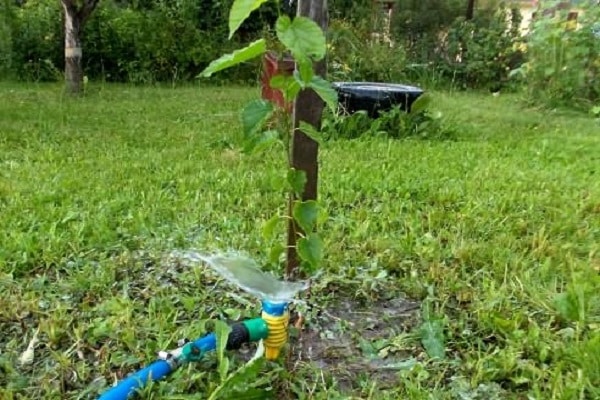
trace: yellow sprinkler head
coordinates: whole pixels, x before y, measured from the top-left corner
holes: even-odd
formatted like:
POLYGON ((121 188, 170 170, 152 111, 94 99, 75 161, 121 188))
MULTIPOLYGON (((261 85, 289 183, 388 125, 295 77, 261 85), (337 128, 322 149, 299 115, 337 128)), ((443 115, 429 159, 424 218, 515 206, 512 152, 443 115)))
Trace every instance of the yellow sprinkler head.
POLYGON ((283 303, 275 303, 263 302, 263 311, 261 317, 267 323, 269 334, 264 342, 265 348, 265 358, 268 360, 275 360, 278 358, 282 348, 287 343, 289 319, 289 313, 287 309, 287 304, 283 303))

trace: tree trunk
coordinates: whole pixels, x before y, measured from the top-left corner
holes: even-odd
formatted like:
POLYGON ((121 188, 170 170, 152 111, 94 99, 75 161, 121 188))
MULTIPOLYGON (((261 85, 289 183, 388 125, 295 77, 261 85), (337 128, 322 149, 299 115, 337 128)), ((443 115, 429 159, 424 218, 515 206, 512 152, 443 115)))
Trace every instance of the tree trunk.
MULTIPOLYGON (((294 105, 293 118, 294 132, 291 147, 291 167, 305 172, 307 180, 301 200, 317 200, 318 171, 318 143, 297 129, 301 121, 311 124, 317 129, 321 129, 321 121, 324 103, 313 90, 303 90, 299 95, 294 105)), ((328 21, 327 0, 299 0, 297 14, 313 19, 326 32, 328 21)), ((295 245, 301 231, 293 219, 289 221, 288 232, 288 245, 286 275, 289 280, 299 276, 299 261, 295 245)), ((315 74, 325 77, 326 73, 326 60, 322 60, 314 64, 315 74)), ((295 198, 292 194, 289 203, 290 216, 295 198)))
POLYGON ((475 0, 468 0, 466 12, 465 16, 466 20, 472 20, 474 16, 475 0))
POLYGON ((82 49, 82 44, 81 35, 85 23, 100 0, 84 0, 81 5, 75 0, 61 0, 64 11, 65 47, 65 79, 68 92, 73 94, 77 94, 81 92, 83 88, 82 49))
POLYGON ((65 54, 65 79, 68 92, 73 94, 77 94, 81 92, 83 87, 82 52, 80 32, 81 34, 81 22, 75 8, 66 1, 61 1, 64 9, 65 46, 64 50, 65 54))

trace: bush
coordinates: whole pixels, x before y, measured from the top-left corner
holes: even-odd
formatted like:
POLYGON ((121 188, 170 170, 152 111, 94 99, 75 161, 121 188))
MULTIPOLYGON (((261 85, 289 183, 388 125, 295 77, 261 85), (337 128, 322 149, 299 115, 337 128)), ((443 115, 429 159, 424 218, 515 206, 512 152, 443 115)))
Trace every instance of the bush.
POLYGON ((331 80, 344 81, 398 82, 405 79, 404 69, 406 65, 406 59, 404 49, 400 46, 390 46, 390 44, 373 39, 369 31, 361 29, 344 20, 334 20, 330 22, 329 37, 329 72, 331 80))
MULTIPOLYGON (((101 78, 110 81, 121 81, 144 83, 193 79, 210 62, 222 54, 252 40, 277 14, 276 5, 262 9, 241 27, 234 40, 227 41, 227 26, 228 10, 232 0, 182 0, 174 2, 166 0, 129 1, 123 0, 103 0, 85 25, 83 35, 83 53, 84 73, 91 79, 101 78)), ((48 81, 61 79, 64 62, 62 11, 58 0, 29 0, 18 6, 7 0, 0 0, 1 4, 12 17, 0 17, 0 33, 9 32, 0 36, 0 71, 9 68, 22 80, 48 81), (5 21, 13 20, 12 27, 5 21)), ((220 75, 226 79, 236 81, 256 80, 258 63, 254 62, 220 75)))
POLYGON ((11 25, 14 20, 14 16, 12 14, 12 9, 9 0, 0 0, 0 78, 4 78, 10 76, 14 72, 13 69, 12 31, 13 29, 11 25))
POLYGON ((393 31, 396 41, 406 47, 407 63, 406 75, 413 78, 426 79, 439 83, 440 78, 460 88, 490 88, 495 89, 507 82, 510 69, 520 64, 521 58, 517 45, 520 37, 519 26, 521 19, 520 13, 494 1, 486 3, 484 7, 476 10, 473 20, 465 20, 466 2, 461 0, 414 0, 398 2, 398 10, 393 19, 393 31))
MULTIPOLYGON (((200 2, 189 0, 175 2, 155 0, 142 5, 124 7, 113 1, 103 1, 86 26, 85 35, 84 52, 86 73, 93 77, 101 76, 110 81, 126 81, 136 83, 149 83, 161 81, 171 81, 192 80, 210 62, 225 52, 241 45, 237 41, 227 41, 227 11, 225 2, 206 0, 200 2)), ((240 68, 229 70, 229 80, 246 80, 256 78, 255 63, 251 68, 240 68)), ((265 17, 250 25, 245 25, 240 34, 240 42, 254 38, 265 17)))
POLYGON ((378 118, 373 119, 369 117, 366 111, 359 111, 350 115, 338 116, 326 115, 323 121, 323 136, 325 140, 346 139, 355 139, 360 137, 379 136, 384 136, 396 139, 412 138, 427 139, 450 139, 454 137, 454 132, 446 124, 440 112, 432 112, 429 107, 433 99, 425 93, 412 104, 410 112, 406 112, 397 107, 388 111, 380 113, 378 118))
POLYGON ((527 61, 522 67, 515 70, 513 74, 516 78, 520 78, 526 87, 529 98, 533 101, 550 106, 572 106, 589 108, 600 100, 600 36, 595 33, 594 29, 595 25, 600 18, 600 6, 582 6, 584 12, 579 18, 579 27, 575 29, 568 29, 566 12, 559 12, 555 15, 541 16, 535 20, 527 41, 527 61))
POLYGON ((469 21, 461 17, 456 19, 449 29, 442 58, 440 62, 440 68, 445 76, 462 88, 488 88, 495 91, 508 84, 510 71, 523 62, 523 57, 519 45, 521 38, 519 27, 522 19, 519 10, 499 7, 496 11, 489 14, 491 18, 485 15, 469 21))
POLYGON ((13 9, 14 21, 12 38, 13 68, 18 78, 31 81, 53 81, 61 78, 64 64, 64 44, 60 2, 52 0, 29 0, 20 7, 13 9))
POLYGON ((429 62, 438 57, 440 40, 445 34, 453 21, 464 15, 466 4, 465 0, 398 0, 395 7, 396 11, 392 18, 392 33, 395 40, 404 47, 411 62, 420 64, 429 62))
POLYGON ((111 2, 106 2, 100 7, 85 28, 84 58, 86 73, 93 77, 102 76, 109 81, 126 81, 136 83, 147 83, 187 79, 199 68, 197 64, 202 64, 202 57, 198 57, 205 45, 215 44, 213 38, 217 35, 205 37, 194 26, 192 21, 183 15, 181 3, 174 2, 172 7, 159 3, 156 8, 145 10, 136 10, 132 8, 122 8, 111 2))

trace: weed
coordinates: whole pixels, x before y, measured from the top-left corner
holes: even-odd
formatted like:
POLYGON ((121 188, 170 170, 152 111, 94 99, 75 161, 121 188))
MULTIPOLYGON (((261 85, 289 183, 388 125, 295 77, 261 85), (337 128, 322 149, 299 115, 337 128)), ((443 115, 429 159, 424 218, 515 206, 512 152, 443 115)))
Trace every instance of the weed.
POLYGON ((353 139, 361 137, 378 136, 385 136, 398 139, 410 138, 433 139, 451 139, 454 135, 453 129, 442 117, 441 111, 432 111, 430 105, 432 98, 428 93, 419 97, 412 106, 410 112, 406 112, 398 108, 379 112, 378 117, 373 120, 366 111, 362 110, 350 115, 334 116, 327 112, 323 124, 323 138, 328 139, 353 139))

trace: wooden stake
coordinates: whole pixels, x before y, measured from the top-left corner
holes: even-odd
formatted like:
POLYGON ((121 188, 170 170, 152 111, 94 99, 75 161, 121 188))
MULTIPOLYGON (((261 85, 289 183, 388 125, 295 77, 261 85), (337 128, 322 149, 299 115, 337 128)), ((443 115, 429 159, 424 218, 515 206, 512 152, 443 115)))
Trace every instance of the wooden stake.
MULTIPOLYGON (((293 122, 294 132, 291 145, 291 167, 305 172, 307 180, 301 200, 316 200, 318 183, 318 143, 297 129, 301 121, 311 124, 315 129, 320 129, 324 103, 313 90, 302 90, 295 102, 293 112, 293 122)), ((328 24, 327 0, 298 0, 297 15, 308 17, 314 20, 326 32, 328 24)), ((292 279, 299 277, 299 261, 295 246, 300 233, 300 229, 291 217, 288 227, 288 243, 286 277, 292 279)), ((315 74, 325 77, 326 73, 326 60, 324 59, 314 64, 315 74)), ((289 200, 289 213, 290 217, 295 198, 292 194, 289 200)))

